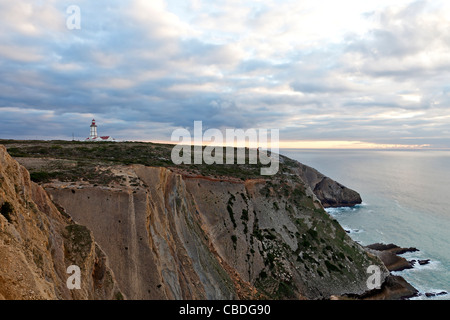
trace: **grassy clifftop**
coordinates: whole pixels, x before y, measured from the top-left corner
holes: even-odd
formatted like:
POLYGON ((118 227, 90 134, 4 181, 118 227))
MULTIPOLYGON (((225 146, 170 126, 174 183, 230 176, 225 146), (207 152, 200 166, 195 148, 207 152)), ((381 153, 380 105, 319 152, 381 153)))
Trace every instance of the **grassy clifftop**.
MULTIPOLYGON (((95 167, 102 166, 140 164, 157 167, 175 167, 179 170, 183 170, 187 173, 219 178, 220 177, 231 177, 243 180, 250 178, 268 178, 260 175, 261 163, 248 165, 248 148, 246 152, 246 164, 227 164, 221 165, 189 164, 174 165, 171 159, 172 144, 159 144, 147 142, 103 142, 99 143, 56 140, 51 141, 35 140, 0 140, 0 144, 5 145, 11 155, 16 158, 46 159, 45 166, 39 165, 38 161, 34 162, 35 166, 26 166, 35 182, 47 182, 53 179, 64 181, 71 181, 82 178, 98 184, 108 184, 115 178, 106 171, 100 173, 95 167)), ((296 166, 296 162, 283 157, 277 176, 288 173, 296 166)))

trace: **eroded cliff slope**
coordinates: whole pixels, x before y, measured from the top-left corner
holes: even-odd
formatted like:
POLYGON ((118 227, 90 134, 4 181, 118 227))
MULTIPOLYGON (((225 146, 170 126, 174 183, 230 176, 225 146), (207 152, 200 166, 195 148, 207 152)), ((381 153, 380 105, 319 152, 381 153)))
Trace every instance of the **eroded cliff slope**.
MULTIPOLYGON (((59 212, 47 198, 47 194, 29 181, 17 181, 16 186, 27 185, 41 191, 46 208, 39 209, 42 214, 30 217, 28 222, 49 220, 54 227, 45 229, 40 237, 60 239, 59 245, 49 241, 57 249, 51 250, 48 259, 67 259, 65 238, 75 240, 77 235, 67 236, 69 222, 60 213, 68 215, 80 226, 87 226, 76 234, 92 234, 98 244, 94 253, 101 247, 104 253, 101 265, 107 271, 108 261, 117 286, 98 298, 112 298, 119 288, 125 297, 132 299, 318 299, 344 295, 359 295, 367 291, 367 266, 375 264, 382 270, 382 281, 390 274, 378 257, 368 253, 350 238, 337 222, 324 211, 323 206, 352 205, 361 202, 358 194, 310 168, 281 155, 279 172, 274 176, 259 176, 259 166, 240 165, 224 166, 172 166, 167 157, 170 146, 139 143, 89 144, 73 142, 31 142, 17 143, 9 140, 8 147, 20 162, 31 171, 33 178, 41 184, 59 208, 59 212)), ((65 269, 62 264, 50 282, 64 292, 65 269)), ((95 272, 87 262, 93 254, 85 254, 83 260, 72 259, 74 264, 87 264, 86 270, 95 280, 107 272, 95 272)), ((14 211, 26 217, 28 208, 14 205, 14 211)), ((73 292, 49 296, 64 299, 73 292)), ((80 241, 92 249, 94 240, 80 241)), ((31 238, 29 243, 41 243, 41 238, 31 238)), ((53 272, 51 266, 45 266, 42 272, 53 272)), ((33 252, 24 247, 18 247, 17 251, 33 252)), ((13 221, 15 228, 24 224, 13 221)), ((86 294, 77 298, 87 298, 93 295, 86 294)), ((4 197, 14 193, 7 191, 4 197)))
POLYGON ((62 214, 52 202, 43 188, 31 181, 28 171, 9 156, 4 146, 0 145, 0 299, 34 299, 111 299, 123 297, 109 268, 106 256, 94 240, 92 234, 86 227, 76 224, 62 214), (66 283, 70 275, 66 272, 69 265, 79 265, 81 272, 81 289, 70 290, 66 283))
POLYGON ((112 262, 112 268, 122 289, 128 297, 135 299, 224 299, 265 297, 270 298, 316 299, 345 294, 360 294, 366 291, 367 267, 372 264, 380 265, 386 277, 388 272, 377 258, 369 256, 360 245, 351 240, 339 224, 326 213, 310 188, 299 176, 287 176, 282 179, 251 179, 243 181, 185 175, 168 169, 134 165, 110 168, 123 178, 121 185, 102 187, 85 184, 69 184, 51 183, 46 185, 46 189, 56 203, 60 204, 76 221, 89 227, 112 262))

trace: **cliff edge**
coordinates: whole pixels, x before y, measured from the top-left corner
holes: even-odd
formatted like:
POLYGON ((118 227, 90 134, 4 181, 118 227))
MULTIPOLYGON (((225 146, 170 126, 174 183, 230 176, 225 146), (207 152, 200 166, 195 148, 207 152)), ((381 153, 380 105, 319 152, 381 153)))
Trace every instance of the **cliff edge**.
POLYGON ((123 298, 122 294, 108 265, 107 258, 95 241, 92 234, 86 227, 76 224, 63 214, 52 202, 43 188, 31 181, 28 171, 9 156, 4 146, 0 145, 0 299, 15 300, 68 299, 108 299, 123 298), (70 290, 67 286, 67 281, 71 274, 67 274, 67 268, 71 265, 76 265, 80 267, 81 273, 81 289, 70 290))
MULTIPOLYGON (((332 179, 324 175, 317 170, 308 166, 295 161, 292 166, 297 168, 297 174, 306 182, 325 208, 330 207, 343 207, 354 206, 363 202, 358 192, 346 187, 332 179)), ((294 161, 283 157, 287 161, 293 162, 294 161)))
POLYGON ((17 232, 28 241, 14 245, 18 253, 30 257, 23 263, 55 276, 44 276, 50 287, 59 288, 41 298, 91 298, 108 299, 118 297, 137 299, 327 299, 333 296, 362 295, 367 292, 367 268, 371 265, 380 266, 382 283, 390 274, 380 259, 352 240, 337 222, 325 212, 323 202, 334 195, 341 194, 335 203, 351 205, 353 201, 344 187, 314 170, 288 158, 281 157, 279 174, 269 177, 254 176, 249 166, 220 167, 154 166, 128 162, 133 161, 156 163, 165 159, 158 151, 165 148, 154 144, 122 144, 88 145, 65 142, 61 144, 26 145, 20 149, 10 145, 18 160, 30 170, 34 179, 40 181, 40 186, 31 182, 27 172, 8 156, 3 147, 1 155, 8 163, 2 166, 2 203, 13 203, 13 217, 2 217, 2 228, 12 235, 15 229, 25 228, 36 232, 17 232), (85 294, 77 296, 63 287, 68 262, 83 266, 86 271, 85 278, 92 279, 85 287, 85 294), (50 261, 39 269, 27 244, 34 245, 45 242, 43 261, 50 261), (20 188, 39 190, 40 198, 18 194, 20 188), (20 202, 35 202, 39 209, 32 214, 26 205, 19 206, 20 202), (109 275, 113 286, 95 286, 109 275), (12 189, 3 182, 19 178, 12 189), (332 191, 316 192, 324 186, 331 186, 332 191), (28 217, 30 227, 20 221, 28 217), (53 158, 44 157, 51 152, 55 154, 53 158), (96 293, 98 288, 103 288, 102 294, 96 293))

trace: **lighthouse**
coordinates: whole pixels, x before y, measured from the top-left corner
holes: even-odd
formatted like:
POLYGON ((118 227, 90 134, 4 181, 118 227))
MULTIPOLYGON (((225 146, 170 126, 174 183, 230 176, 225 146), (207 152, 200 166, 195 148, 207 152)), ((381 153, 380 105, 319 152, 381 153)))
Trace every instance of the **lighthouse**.
POLYGON ((115 139, 110 136, 98 136, 96 121, 95 119, 92 119, 92 122, 90 126, 90 135, 89 137, 85 139, 85 141, 96 142, 102 141, 107 142, 115 142, 115 139))
POLYGON ((95 118, 94 120, 93 118, 92 123, 90 126, 90 135, 89 139, 95 140, 95 138, 96 140, 98 136, 97 133, 97 126, 95 122, 95 118))

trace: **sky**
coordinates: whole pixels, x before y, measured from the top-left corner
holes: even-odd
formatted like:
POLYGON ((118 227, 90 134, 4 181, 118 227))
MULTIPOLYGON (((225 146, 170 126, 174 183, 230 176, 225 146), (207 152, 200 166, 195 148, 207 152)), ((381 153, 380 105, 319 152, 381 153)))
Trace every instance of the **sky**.
POLYGON ((450 1, 371 0, 255 0, 251 1, 219 0, 106 0, 34 0, 0 1, 0 139, 84 139, 88 137, 91 120, 96 119, 100 135, 110 135, 119 140, 168 141, 176 128, 193 129, 194 121, 203 121, 203 128, 280 129, 281 147, 334 148, 450 148, 450 1), (80 9, 80 29, 68 28, 74 12, 66 9, 74 5, 80 9))

